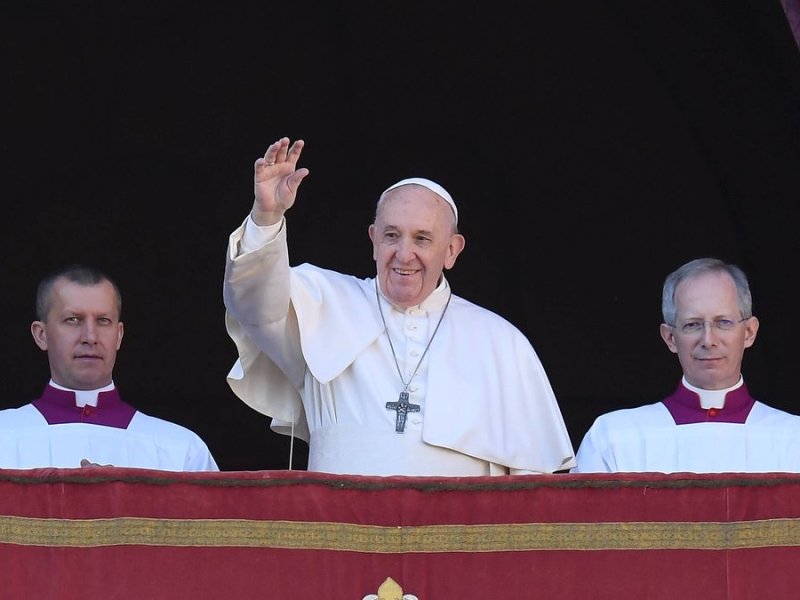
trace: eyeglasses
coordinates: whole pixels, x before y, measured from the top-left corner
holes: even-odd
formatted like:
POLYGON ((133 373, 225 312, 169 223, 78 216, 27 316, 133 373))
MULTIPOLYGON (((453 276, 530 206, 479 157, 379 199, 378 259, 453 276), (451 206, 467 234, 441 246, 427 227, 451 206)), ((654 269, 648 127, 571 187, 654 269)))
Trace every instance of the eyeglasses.
POLYGON ((752 317, 745 317, 737 321, 731 319, 697 320, 689 321, 681 325, 670 325, 670 327, 677 328, 683 333, 688 335, 697 334, 704 332, 707 324, 714 328, 724 331, 728 331, 732 330, 739 324, 751 318, 752 317))

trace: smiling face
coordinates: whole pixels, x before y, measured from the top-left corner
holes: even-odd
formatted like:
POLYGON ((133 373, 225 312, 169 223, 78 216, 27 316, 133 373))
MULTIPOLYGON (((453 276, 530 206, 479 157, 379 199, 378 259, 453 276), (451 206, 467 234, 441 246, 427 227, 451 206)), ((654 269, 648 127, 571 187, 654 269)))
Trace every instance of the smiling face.
POLYGON ((738 300, 736 285, 729 274, 722 272, 705 272, 681 281, 675 290, 676 316, 674 327, 666 324, 661 324, 661 335, 670 350, 677 354, 687 381, 697 387, 710 390, 723 389, 734 385, 739 381, 744 350, 754 344, 759 324, 755 316, 743 320, 738 300), (691 321, 704 321, 702 332, 686 333, 682 326, 691 321), (712 326, 710 322, 727 320, 737 323, 731 330, 725 330, 712 326))
POLYGON ((117 352, 120 347, 123 334, 123 325, 119 318, 118 300, 113 286, 108 280, 92 285, 84 285, 61 278, 56 280, 52 287, 50 308, 44 321, 34 321, 30 327, 35 342, 42 350, 47 351, 52 380, 61 386, 78 390, 88 390, 97 389, 110 383, 117 352))
POLYGON ((382 293, 397 307, 406 308, 420 304, 431 294, 438 284, 443 270, 452 268, 465 243, 463 236, 455 232, 455 217, 449 205, 433 191, 418 185, 404 185, 387 193, 379 206, 374 224, 369 226, 369 235, 373 245, 373 257, 376 263, 378 277, 382 293))

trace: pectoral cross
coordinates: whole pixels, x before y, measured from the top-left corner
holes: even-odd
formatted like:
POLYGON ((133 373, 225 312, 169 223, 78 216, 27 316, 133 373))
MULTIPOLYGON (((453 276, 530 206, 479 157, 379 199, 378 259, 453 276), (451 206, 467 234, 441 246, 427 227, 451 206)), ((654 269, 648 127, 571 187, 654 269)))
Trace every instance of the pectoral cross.
POLYGON ((399 433, 404 433, 407 415, 410 412, 420 412, 420 405, 411 403, 409 401, 409 396, 408 392, 404 390, 400 394, 398 402, 386 402, 386 410, 396 410, 396 427, 395 431, 399 433))

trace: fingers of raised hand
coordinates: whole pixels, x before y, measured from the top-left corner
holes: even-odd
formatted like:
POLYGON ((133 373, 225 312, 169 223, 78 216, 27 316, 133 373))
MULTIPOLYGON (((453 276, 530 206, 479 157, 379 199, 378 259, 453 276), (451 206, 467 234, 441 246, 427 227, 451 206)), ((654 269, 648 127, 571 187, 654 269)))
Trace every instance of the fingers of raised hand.
POLYGON ((296 163, 302 151, 304 144, 303 140, 297 140, 290 145, 290 141, 288 137, 283 137, 270 145, 265 153, 263 157, 263 166, 267 167, 288 162, 292 164, 296 163))
POLYGON ((271 144, 268 148, 263 157, 265 166, 271 166, 281 162, 285 162, 286 158, 287 150, 289 143, 289 138, 284 137, 271 144))
POLYGON ((302 152, 304 145, 304 141, 300 139, 294 142, 288 149, 287 159, 291 164, 296 164, 302 152))
POLYGON ((284 138, 275 142, 269 146, 263 157, 256 160, 254 166, 257 179, 268 178, 271 176, 271 168, 275 166, 278 162, 281 146, 285 139, 288 144, 288 139, 284 138))

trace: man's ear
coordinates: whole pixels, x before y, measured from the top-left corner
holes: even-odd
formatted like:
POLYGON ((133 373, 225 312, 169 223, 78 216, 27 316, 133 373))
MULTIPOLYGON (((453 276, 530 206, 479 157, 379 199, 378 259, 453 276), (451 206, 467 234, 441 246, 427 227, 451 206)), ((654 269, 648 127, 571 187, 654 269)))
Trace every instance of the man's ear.
POLYGON ((124 327, 122 322, 120 321, 118 324, 118 338, 116 346, 116 350, 120 349, 123 336, 124 332, 124 327))
POLYGON ((45 327, 43 321, 34 321, 31 325, 31 330, 32 336, 37 346, 43 351, 47 351, 47 341, 45 327))
POLYGON ((674 335, 674 328, 664 323, 660 327, 660 333, 663 340, 672 353, 677 353, 677 346, 675 342, 674 335))
POLYGON ((755 341, 759 327, 759 323, 758 319, 754 315, 747 320, 745 324, 745 334, 744 347, 748 348, 753 345, 755 341))
POLYGON ((465 247, 465 239, 463 235, 459 234, 452 234, 448 249, 448 253, 445 260, 444 268, 449 270, 454 266, 458 255, 462 252, 465 247))

